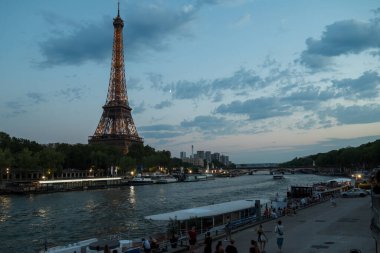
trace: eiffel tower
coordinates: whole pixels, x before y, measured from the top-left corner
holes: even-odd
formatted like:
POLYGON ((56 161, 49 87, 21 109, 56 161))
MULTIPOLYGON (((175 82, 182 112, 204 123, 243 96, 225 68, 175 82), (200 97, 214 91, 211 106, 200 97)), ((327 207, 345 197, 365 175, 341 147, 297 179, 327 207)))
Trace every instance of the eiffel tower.
POLYGON ((139 143, 143 144, 143 140, 139 136, 131 114, 132 109, 129 105, 128 101, 126 85, 124 61, 123 48, 123 34, 122 32, 124 24, 123 20, 120 18, 119 3, 118 4, 118 12, 117 17, 113 20, 114 32, 113 51, 110 78, 106 103, 103 107, 103 112, 101 118, 93 136, 90 136, 88 140, 89 144, 104 144, 117 147, 123 150, 127 154, 129 146, 135 143, 139 143))

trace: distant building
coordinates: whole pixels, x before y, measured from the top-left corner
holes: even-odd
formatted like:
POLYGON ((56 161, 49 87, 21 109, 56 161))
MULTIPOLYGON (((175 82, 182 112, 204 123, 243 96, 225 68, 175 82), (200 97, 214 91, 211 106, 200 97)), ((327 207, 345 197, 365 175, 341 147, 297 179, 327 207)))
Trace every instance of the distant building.
POLYGON ((189 163, 195 166, 205 167, 204 166, 204 160, 200 158, 186 158, 188 157, 184 158, 181 159, 183 163, 184 162, 189 163))
POLYGON ((205 152, 203 151, 197 151, 197 155, 196 153, 197 158, 204 159, 205 159, 205 152))
POLYGON ((181 159, 186 158, 186 152, 182 151, 180 153, 180 157, 181 159))
POLYGON ((229 156, 221 155, 220 158, 220 162, 224 164, 225 165, 229 165, 229 156))
POLYGON ((220 161, 220 153, 214 153, 211 155, 211 159, 213 160, 220 161))
POLYGON ((210 163, 212 161, 211 156, 211 151, 206 151, 205 154, 205 158, 208 163, 210 163))

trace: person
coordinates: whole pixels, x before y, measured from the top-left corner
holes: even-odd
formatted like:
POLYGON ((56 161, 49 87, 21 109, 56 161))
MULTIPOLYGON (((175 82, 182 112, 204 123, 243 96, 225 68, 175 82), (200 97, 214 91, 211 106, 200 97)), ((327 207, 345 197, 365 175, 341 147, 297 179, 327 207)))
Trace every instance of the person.
POLYGON ((150 236, 149 242, 151 247, 151 251, 153 252, 157 252, 159 250, 159 246, 157 240, 154 238, 153 238, 150 236))
POLYGON ((218 242, 215 249, 215 253, 224 253, 224 249, 222 243, 222 241, 218 241, 218 242))
POLYGON ((149 240, 147 240, 144 238, 142 238, 142 247, 144 251, 144 253, 150 253, 151 251, 151 246, 149 240))
POLYGON ((264 232, 262 224, 260 224, 258 230, 257 228, 258 240, 257 240, 259 243, 259 247, 260 251, 264 253, 265 251, 266 241, 267 243, 267 237, 264 232))
POLYGON ((330 200, 332 207, 336 207, 336 200, 333 194, 330 199, 330 200))
POLYGON ((225 248, 225 252, 228 253, 238 253, 237 249, 234 244, 235 242, 232 238, 230 241, 230 244, 226 246, 228 247, 225 248))
POLYGON ((227 217, 227 222, 225 226, 226 239, 225 239, 226 241, 231 240, 232 240, 231 233, 231 228, 232 230, 231 225, 232 227, 229 217, 227 217))
POLYGON ((277 244, 279 252, 282 252, 282 248, 284 239, 284 225, 283 227, 282 222, 280 219, 277 223, 277 225, 275 227, 275 231, 274 231, 276 235, 277 239, 277 244))
POLYGON ((193 253, 194 251, 195 245, 197 240, 197 236, 195 226, 193 226, 191 230, 188 232, 189 238, 189 246, 190 244, 189 249, 190 253, 193 253))
POLYGON ((104 249, 104 253, 110 253, 109 247, 108 244, 105 244, 104 249))
POLYGON ((261 252, 258 245, 257 241, 253 240, 251 240, 251 246, 249 250, 249 253, 261 253, 261 252))
POLYGON ((212 253, 212 238, 210 233, 209 230, 206 234, 204 244, 205 242, 204 253, 212 253))

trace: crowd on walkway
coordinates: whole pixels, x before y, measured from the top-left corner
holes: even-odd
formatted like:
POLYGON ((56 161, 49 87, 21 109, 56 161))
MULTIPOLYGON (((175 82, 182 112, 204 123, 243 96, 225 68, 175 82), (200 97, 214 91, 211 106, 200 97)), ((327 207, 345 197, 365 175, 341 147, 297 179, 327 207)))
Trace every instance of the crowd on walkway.
MULTIPOLYGON (((202 242, 203 246, 203 253, 239 253, 235 245, 235 240, 231 238, 231 234, 226 233, 226 238, 223 240, 218 240, 213 252, 212 245, 213 240, 209 231, 205 235, 204 241, 202 242), (223 247, 223 243, 228 245, 224 246, 223 247)), ((253 239, 249 242, 247 242, 247 250, 249 250, 249 253, 266 253, 265 248, 267 243, 269 243, 268 237, 267 237, 262 224, 260 224, 256 230, 256 234, 252 235, 253 239)), ((276 243, 278 250, 278 252, 282 252, 282 247, 284 240, 284 227, 281 220, 278 220, 276 225, 273 229, 273 231, 276 235, 276 243)), ((190 243, 189 253, 195 253, 194 248, 190 243)), ((194 233, 194 231, 189 231, 189 233, 194 233)), ((199 251, 198 249, 198 253, 202 253, 199 251)))

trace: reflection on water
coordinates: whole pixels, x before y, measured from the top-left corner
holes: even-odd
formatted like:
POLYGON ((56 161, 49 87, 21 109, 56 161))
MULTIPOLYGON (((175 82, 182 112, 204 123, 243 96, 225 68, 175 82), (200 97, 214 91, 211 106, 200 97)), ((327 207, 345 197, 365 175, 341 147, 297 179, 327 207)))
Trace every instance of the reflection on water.
POLYGON ((10 211, 11 203, 11 198, 8 196, 0 196, 0 223, 7 221, 10 217, 10 215, 8 215, 9 209, 10 211))
POLYGON ((287 175, 285 180, 273 180, 270 175, 255 175, 230 178, 218 178, 214 180, 205 182, 181 183, 149 185, 125 187, 118 189, 114 189, 46 194, 26 196, 0 196, 1 209, 0 214, 0 237, 3 241, 0 245, 0 252, 19 252, 21 248, 23 252, 33 252, 43 248, 43 244, 46 238, 49 246, 67 244, 94 237, 105 237, 117 233, 127 234, 131 238, 140 238, 154 232, 162 232, 163 227, 157 227, 157 223, 146 220, 144 216, 165 212, 240 199, 256 199, 273 197, 277 192, 281 195, 285 195, 288 187, 293 184, 300 184, 326 181, 331 178, 309 175, 287 175))

